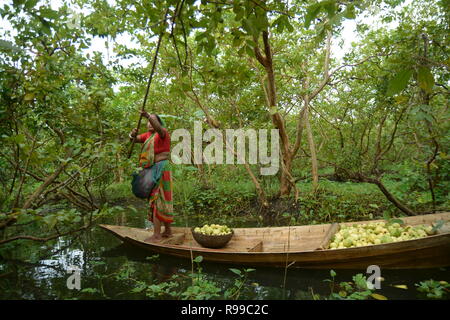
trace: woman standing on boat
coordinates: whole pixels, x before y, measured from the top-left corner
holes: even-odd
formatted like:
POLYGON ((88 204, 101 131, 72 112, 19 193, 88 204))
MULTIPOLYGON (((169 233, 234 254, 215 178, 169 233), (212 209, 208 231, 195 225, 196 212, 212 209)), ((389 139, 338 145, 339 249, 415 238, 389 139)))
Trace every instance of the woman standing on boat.
POLYGON ((149 131, 137 136, 137 128, 133 129, 129 135, 130 139, 143 144, 139 158, 139 166, 142 168, 151 168, 152 179, 155 183, 153 188, 150 193, 149 199, 150 208, 148 218, 153 224, 153 235, 144 240, 148 242, 155 242, 159 241, 164 237, 169 237, 172 235, 171 224, 173 220, 172 185, 172 180, 170 166, 168 158, 170 153, 170 136, 162 121, 158 115, 154 114, 150 114, 145 111, 141 111, 142 116, 148 119, 147 127, 149 131), (165 225, 165 230, 161 234, 161 223, 165 225))

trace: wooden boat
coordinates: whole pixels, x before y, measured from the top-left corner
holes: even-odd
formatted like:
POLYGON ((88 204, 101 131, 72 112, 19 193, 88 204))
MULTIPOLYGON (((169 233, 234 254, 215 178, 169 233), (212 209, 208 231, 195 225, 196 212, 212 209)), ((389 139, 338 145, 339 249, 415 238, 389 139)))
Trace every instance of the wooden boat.
MULTIPOLYGON (((324 249, 324 245, 332 235, 336 224, 317 225, 281 227, 249 228, 234 228, 235 234, 226 247, 219 249, 204 248, 193 239, 190 229, 181 227, 173 227, 174 236, 159 243, 148 243, 143 240, 151 235, 151 231, 123 226, 105 225, 99 225, 123 241, 155 253, 164 254, 191 259, 201 255, 206 261, 254 266, 260 266, 295 267, 321 269, 365 269, 370 265, 376 265, 388 269, 406 269, 439 267, 450 266, 450 233, 448 229, 424 238, 383 244, 330 250, 324 249)), ((406 224, 411 226, 423 224, 429 225, 443 219, 447 226, 450 219, 450 212, 401 218, 406 224)), ((343 223, 340 225, 349 225, 366 223, 375 221, 362 221, 356 222, 343 223)))

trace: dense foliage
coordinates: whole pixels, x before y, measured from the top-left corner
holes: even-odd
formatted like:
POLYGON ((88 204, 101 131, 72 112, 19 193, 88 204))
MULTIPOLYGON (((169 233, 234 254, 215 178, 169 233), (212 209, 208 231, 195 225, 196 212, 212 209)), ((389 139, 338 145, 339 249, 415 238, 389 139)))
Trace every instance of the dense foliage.
POLYGON ((230 213, 239 209, 265 217, 282 217, 286 212, 294 223, 344 220, 384 214, 410 214, 448 209, 450 184, 448 100, 449 94, 449 30, 448 1, 397 0, 317 1, 242 0, 212 1, 177 0, 147 1, 65 0, 57 7, 41 0, 14 0, 0 6, 0 15, 12 27, 3 29, 0 44, 0 172, 0 246, 48 240, 90 227, 96 219, 111 212, 108 201, 115 197, 114 191, 128 185, 129 176, 136 164, 135 157, 127 158, 129 147, 128 133, 137 123, 159 35, 164 34, 146 110, 162 115, 170 130, 185 128, 192 132, 194 120, 202 120, 205 128, 278 128, 280 134, 282 167, 276 176, 260 176, 258 165, 181 165, 174 169, 177 207, 186 214, 203 213, 210 211, 230 213), (357 38, 343 58, 337 58, 344 23, 357 20, 357 38), (109 56, 87 50, 97 39, 105 40, 109 56), (372 194, 355 190, 350 182, 357 183, 372 194))

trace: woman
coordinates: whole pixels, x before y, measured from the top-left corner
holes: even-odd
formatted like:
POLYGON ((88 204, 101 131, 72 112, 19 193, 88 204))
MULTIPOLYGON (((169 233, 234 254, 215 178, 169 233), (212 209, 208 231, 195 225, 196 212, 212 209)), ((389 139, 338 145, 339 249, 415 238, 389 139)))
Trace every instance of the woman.
POLYGON ((137 136, 137 128, 133 129, 129 135, 130 139, 143 144, 139 158, 139 166, 142 168, 151 168, 152 176, 156 186, 151 190, 149 197, 150 208, 148 218, 153 224, 154 228, 152 236, 144 240, 148 242, 158 242, 164 237, 169 237, 172 235, 171 224, 173 220, 172 185, 170 166, 168 158, 170 153, 170 136, 159 116, 142 111, 141 115, 149 120, 147 124, 148 132, 137 136), (165 227, 165 231, 161 234, 161 222, 165 227))

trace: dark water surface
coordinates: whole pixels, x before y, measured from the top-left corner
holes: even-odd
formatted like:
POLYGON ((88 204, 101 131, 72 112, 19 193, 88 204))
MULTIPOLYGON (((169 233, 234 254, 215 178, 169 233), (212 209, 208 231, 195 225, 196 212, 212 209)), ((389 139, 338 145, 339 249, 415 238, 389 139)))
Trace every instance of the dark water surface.
MULTIPOLYGON (((56 241, 51 256, 36 263, 17 263, 17 271, 4 274, 0 279, 0 299, 148 299, 143 292, 132 292, 140 282, 155 284, 170 280, 172 276, 176 274, 187 279, 193 266, 189 260, 166 256, 155 257, 150 253, 124 244, 112 235, 96 226, 76 237, 64 237, 56 241), (81 290, 70 290, 67 286, 67 280, 70 275, 67 271, 72 265, 80 269, 80 282, 81 290)), ((309 270, 289 268, 285 276, 285 269, 256 267, 254 271, 248 273, 248 277, 238 299, 313 299, 312 293, 319 294, 322 298, 330 296, 330 284, 324 279, 331 279, 330 270, 309 270)), ((405 270, 381 270, 381 276, 385 279, 382 283, 382 288, 375 292, 385 296, 389 299, 421 299, 425 297, 416 290, 416 283, 431 279, 450 282, 449 268, 405 270), (397 288, 393 285, 407 285, 407 290, 397 288)), ((235 285, 237 277, 229 268, 245 269, 241 266, 203 262, 199 265, 207 279, 216 283, 224 290, 235 285)), ((143 216, 135 213, 123 213, 112 219, 108 219, 101 223, 118 224, 144 228, 146 224, 143 216)), ((335 270, 337 274, 334 280, 336 284, 342 281, 352 281, 352 276, 358 273, 366 274, 366 270, 335 270)), ((178 226, 185 226, 185 222, 179 219, 178 226)), ((243 225, 229 225, 237 228, 243 225)), ((188 225, 195 225, 194 220, 188 225)))

